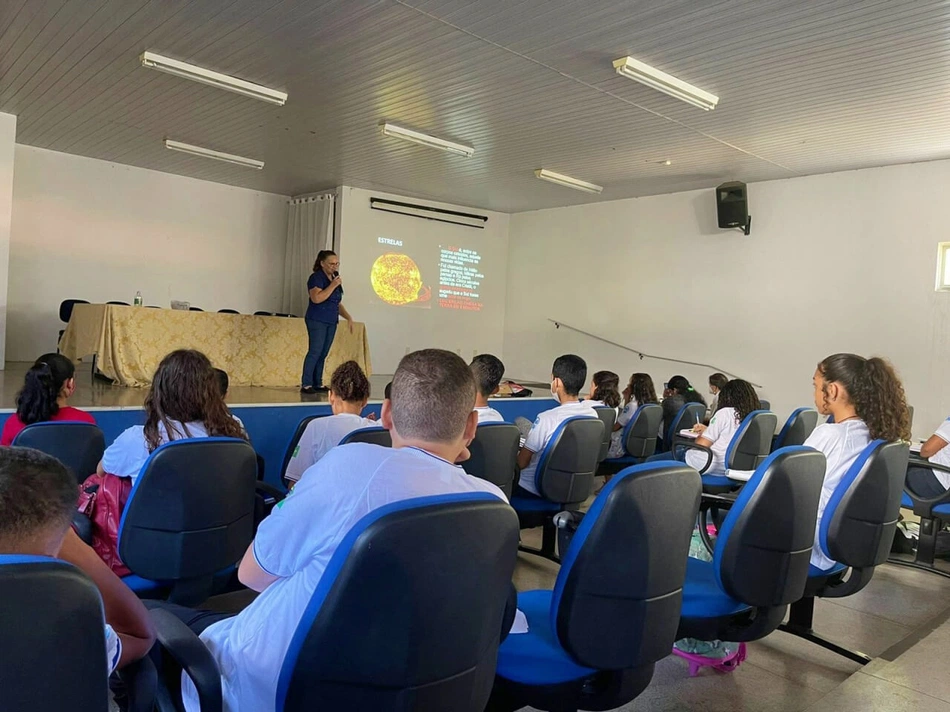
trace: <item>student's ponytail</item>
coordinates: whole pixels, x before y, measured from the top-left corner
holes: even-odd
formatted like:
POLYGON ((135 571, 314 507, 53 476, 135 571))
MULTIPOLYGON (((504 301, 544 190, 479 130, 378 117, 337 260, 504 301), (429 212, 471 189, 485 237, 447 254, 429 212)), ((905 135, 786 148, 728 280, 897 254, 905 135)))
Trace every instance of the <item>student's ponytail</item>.
POLYGON ((911 436, 909 412, 903 386, 892 365, 878 356, 868 359, 852 354, 837 354, 827 358, 819 364, 819 370, 826 381, 840 383, 845 388, 858 416, 867 424, 872 439, 882 439, 887 441, 910 440, 911 436))
POLYGON ((40 357, 26 373, 23 387, 16 399, 17 416, 24 425, 47 421, 54 417, 59 410, 58 397, 66 381, 73 377, 75 370, 71 361, 60 354, 47 354, 40 357))

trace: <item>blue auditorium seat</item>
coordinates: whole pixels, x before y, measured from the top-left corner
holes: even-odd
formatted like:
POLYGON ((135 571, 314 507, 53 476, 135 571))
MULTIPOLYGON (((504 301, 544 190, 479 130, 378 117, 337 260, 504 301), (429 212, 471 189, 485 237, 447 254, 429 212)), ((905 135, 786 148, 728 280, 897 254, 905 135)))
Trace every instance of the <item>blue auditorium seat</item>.
MULTIPOLYGON (((769 411, 756 410, 746 416, 731 439, 724 460, 726 470, 753 471, 768 457, 771 447, 771 443, 777 424, 777 417, 769 411)), ((738 488, 740 483, 727 477, 724 473, 706 474, 713 457, 712 450, 688 441, 679 441, 674 443, 674 452, 680 460, 680 450, 696 450, 706 454, 706 463, 699 471, 702 476, 704 491, 712 493, 718 493, 738 488)))
POLYGON ((680 409, 674 417, 671 423, 664 423, 664 429, 665 431, 662 443, 662 451, 666 452, 671 451, 676 435, 681 430, 692 428, 695 424, 704 422, 706 411, 706 406, 702 403, 685 403, 680 409))
POLYGON ((105 449, 104 433, 94 424, 84 422, 48 421, 30 425, 19 432, 13 441, 12 446, 33 448, 54 457, 64 464, 73 474, 79 484, 96 471, 105 449))
POLYGON ((810 565, 804 597, 791 605, 788 623, 781 625, 782 630, 811 641, 861 664, 867 664, 872 658, 855 651, 848 650, 816 635, 812 629, 815 597, 842 598, 858 592, 870 582, 875 568, 887 560, 896 529, 909 452, 907 444, 875 440, 864 449, 839 482, 825 508, 818 532, 818 543, 826 556, 836 562, 829 570, 822 570, 810 565))
POLYGON ((341 445, 352 443, 365 443, 379 445, 385 447, 392 447, 392 441, 390 432, 382 427, 368 427, 355 430, 346 435, 339 443, 341 445))
POLYGON ((470 458, 460 464, 468 474, 496 484, 510 500, 517 470, 517 458, 520 442, 520 430, 514 424, 501 422, 487 422, 478 425, 475 437, 469 446, 470 458))
POLYGON ((815 408, 801 407, 792 412, 779 433, 773 438, 771 451, 787 446, 802 445, 814 430, 818 423, 819 415, 815 408))
MULTIPOLYGON (((108 710, 110 700, 102 601, 99 592, 91 580, 77 568, 63 561, 40 556, 0 555, 0 640, 3 646, 3 663, 0 667, 0 686, 3 712, 58 712, 62 710, 108 710)), ((154 667, 146 660, 127 667, 119 673, 128 691, 131 712, 150 712, 155 695, 156 675, 154 667)))
POLYGON ((603 423, 600 419, 582 416, 577 416, 566 419, 559 425, 540 454, 534 474, 535 486, 541 497, 515 494, 511 499, 511 505, 518 514, 521 529, 542 526, 542 546, 540 550, 522 547, 522 551, 543 556, 554 561, 558 560, 555 550, 556 533, 553 521, 554 515, 566 508, 576 508, 590 497, 603 436, 603 423))
MULTIPOLYGON (((937 537, 950 517, 950 491, 933 498, 922 497, 909 488, 905 482, 901 499, 901 506, 911 510, 920 518, 918 539, 914 559, 910 561, 895 556, 888 559, 889 563, 918 569, 950 578, 950 572, 936 567, 934 562, 937 546, 937 537)), ((926 468, 950 474, 950 468, 930 462, 914 453, 909 459, 908 466, 926 468)))
POLYGON ((602 462, 606 459, 611 441, 612 432, 617 419, 617 409, 604 406, 596 406, 593 410, 597 416, 604 424, 604 433, 598 457, 598 462, 602 462))
POLYGON ((226 582, 253 538, 257 465, 254 450, 246 441, 231 438, 211 437, 173 441, 159 447, 150 455, 134 485, 122 515, 119 527, 118 554, 133 574, 122 578, 140 597, 151 598, 167 597, 172 602, 188 606, 198 605, 213 593, 216 583, 226 582))
POLYGON ((513 710, 528 705, 543 710, 612 709, 633 700, 650 683, 655 662, 669 655, 678 626, 685 568, 701 487, 696 471, 679 463, 655 462, 627 468, 609 481, 586 514, 566 513, 558 521, 576 529, 567 546, 554 589, 519 593, 518 606, 528 620, 528 633, 508 635, 499 649, 496 683, 490 710, 513 710))
POLYGON ((616 472, 628 466, 641 463, 648 457, 654 454, 659 436, 659 430, 663 415, 661 406, 657 404, 646 404, 638 407, 633 415, 622 430, 621 441, 624 446, 624 455, 616 458, 609 458, 603 461, 601 467, 603 472, 616 472))
MULTIPOLYGON (((297 629, 284 660, 276 694, 277 712, 301 712, 314 709, 354 712, 455 710, 459 712, 483 712, 491 691, 508 592, 517 556, 518 526, 510 506, 488 493, 468 493, 417 498, 391 504, 370 512, 353 527, 332 556, 297 629)), ((195 644, 197 639, 174 615, 157 616, 159 640, 169 640, 172 647, 195 644)), ((221 693, 214 661, 193 664, 189 674, 198 679, 198 691, 212 701, 221 693)))
POLYGON ((825 459, 822 453, 803 447, 789 447, 773 453, 759 466, 733 502, 717 496, 712 497, 731 507, 719 531, 711 562, 692 559, 688 562, 678 637, 741 642, 758 639, 770 633, 782 622, 788 605, 802 598, 809 571, 809 561, 815 533, 818 503, 825 471, 825 459))
POLYGON ((329 417, 325 414, 323 415, 309 415, 300 420, 297 425, 286 448, 280 471, 281 480, 286 487, 289 484, 286 478, 286 470, 305 431, 310 422, 321 417, 329 417))

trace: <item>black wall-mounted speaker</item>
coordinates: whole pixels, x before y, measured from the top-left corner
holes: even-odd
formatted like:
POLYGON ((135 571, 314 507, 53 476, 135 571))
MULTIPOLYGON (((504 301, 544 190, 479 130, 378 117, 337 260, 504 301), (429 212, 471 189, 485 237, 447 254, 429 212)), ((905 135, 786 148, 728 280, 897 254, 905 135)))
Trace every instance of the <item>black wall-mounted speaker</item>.
POLYGON ((747 185, 743 182, 735 181, 721 184, 716 189, 716 197, 719 228, 746 228, 749 221, 747 185))

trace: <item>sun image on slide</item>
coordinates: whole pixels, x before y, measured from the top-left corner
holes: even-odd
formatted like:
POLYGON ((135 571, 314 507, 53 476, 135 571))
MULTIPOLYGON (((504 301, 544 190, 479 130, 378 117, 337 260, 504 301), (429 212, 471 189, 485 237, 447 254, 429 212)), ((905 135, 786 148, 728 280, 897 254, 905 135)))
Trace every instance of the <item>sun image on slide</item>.
POLYGON ((413 259, 407 255, 399 253, 386 253, 376 259, 371 269, 371 283, 376 295, 386 303, 396 306, 412 306, 431 309, 431 287, 424 287, 420 269, 413 259))

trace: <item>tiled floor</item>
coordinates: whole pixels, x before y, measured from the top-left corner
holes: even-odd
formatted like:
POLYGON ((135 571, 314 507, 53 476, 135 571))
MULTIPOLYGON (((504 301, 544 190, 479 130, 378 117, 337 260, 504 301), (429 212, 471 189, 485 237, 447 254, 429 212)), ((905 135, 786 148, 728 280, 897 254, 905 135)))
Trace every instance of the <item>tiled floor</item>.
MULTIPOLYGON (((779 631, 748 645, 748 659, 734 672, 726 675, 707 670, 690 679, 685 662, 671 656, 658 663, 651 685, 637 699, 618 709, 628 712, 658 712, 678 710, 701 710, 705 712, 845 712, 888 711, 950 712, 950 678, 947 658, 950 644, 950 579, 906 568, 886 565, 879 567, 868 587, 853 596, 836 600, 819 600, 816 605, 815 632, 833 641, 876 658, 868 667, 862 667, 811 643, 779 631)), ((519 590, 553 587, 558 566, 534 555, 521 553, 514 581, 519 590)), ((523 532, 524 544, 538 546, 539 530, 523 532)))

